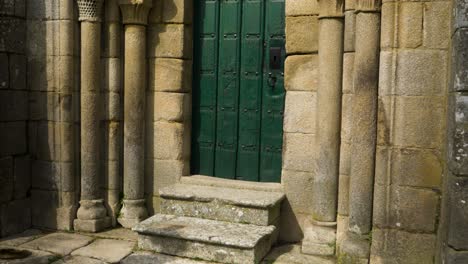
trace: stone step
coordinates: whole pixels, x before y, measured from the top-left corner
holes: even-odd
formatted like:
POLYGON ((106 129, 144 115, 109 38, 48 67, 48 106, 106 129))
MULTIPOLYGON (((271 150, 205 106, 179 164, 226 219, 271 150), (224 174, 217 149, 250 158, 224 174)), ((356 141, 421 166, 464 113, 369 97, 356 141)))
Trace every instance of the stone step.
POLYGON ((252 224, 265 226, 277 224, 279 218, 281 202, 285 197, 283 193, 230 188, 184 184, 177 184, 160 190, 161 204, 161 213, 166 214, 202 218, 237 223, 252 224))
POLYGON ((275 241, 277 230, 275 226, 260 226, 245 224, 234 223, 205 219, 161 214, 157 214, 137 225, 133 230, 138 233, 138 244, 140 249, 154 251, 165 254, 224 263, 259 263, 268 252, 275 241))

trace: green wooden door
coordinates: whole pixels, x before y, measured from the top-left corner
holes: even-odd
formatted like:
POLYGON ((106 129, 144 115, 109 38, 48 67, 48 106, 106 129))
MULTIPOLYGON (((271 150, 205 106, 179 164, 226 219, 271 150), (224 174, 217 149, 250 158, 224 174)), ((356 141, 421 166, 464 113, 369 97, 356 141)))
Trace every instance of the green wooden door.
POLYGON ((234 179, 269 182, 279 182, 281 173, 282 134, 284 103, 284 80, 283 76, 285 52, 284 23, 284 0, 201 0, 195 2, 194 46, 193 117, 192 164, 192 173, 234 179))

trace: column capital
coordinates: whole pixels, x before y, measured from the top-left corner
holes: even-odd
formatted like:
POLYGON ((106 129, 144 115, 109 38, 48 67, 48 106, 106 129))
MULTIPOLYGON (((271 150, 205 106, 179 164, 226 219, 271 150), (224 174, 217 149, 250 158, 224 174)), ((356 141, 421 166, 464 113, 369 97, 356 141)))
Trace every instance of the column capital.
POLYGON ((344 17, 344 0, 318 0, 319 4, 319 18, 339 18, 344 17))
POLYGON ((105 0, 76 0, 78 6, 79 14, 79 21, 83 21, 100 22, 101 20, 101 15, 102 5, 104 1, 105 0))
POLYGON ((123 24, 147 25, 149 11, 152 6, 152 0, 118 0, 118 3, 122 12, 123 24))
POLYGON ((381 8, 381 0, 357 0, 356 7, 356 11, 359 12, 361 11, 366 12, 379 12, 381 8))

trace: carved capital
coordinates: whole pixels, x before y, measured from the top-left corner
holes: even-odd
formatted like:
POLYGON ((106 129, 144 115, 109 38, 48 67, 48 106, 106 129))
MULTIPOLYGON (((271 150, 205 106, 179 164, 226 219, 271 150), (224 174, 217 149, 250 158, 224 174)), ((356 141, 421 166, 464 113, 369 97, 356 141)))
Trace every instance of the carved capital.
POLYGON ((356 7, 356 11, 373 12, 379 12, 381 8, 381 0, 357 0, 356 7))
POLYGON ((319 18, 332 18, 337 17, 335 18, 340 18, 344 16, 344 0, 318 0, 319 4, 319 18))
POLYGON ((77 2, 79 13, 79 21, 86 21, 97 22, 101 21, 101 13, 102 7, 104 0, 77 0, 77 2))
POLYGON ((145 25, 147 24, 149 11, 152 6, 152 0, 120 0, 118 1, 122 14, 123 24, 130 24, 145 25))

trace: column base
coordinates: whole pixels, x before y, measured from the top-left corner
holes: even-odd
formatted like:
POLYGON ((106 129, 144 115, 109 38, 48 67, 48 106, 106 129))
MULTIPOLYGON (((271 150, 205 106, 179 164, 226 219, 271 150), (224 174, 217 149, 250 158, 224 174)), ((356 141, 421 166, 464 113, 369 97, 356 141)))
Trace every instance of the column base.
POLYGON ((98 232, 111 227, 111 218, 107 216, 107 211, 105 207, 102 199, 97 200, 80 200, 80 207, 77 213, 77 219, 75 219, 73 224, 76 231, 91 232, 98 232))
POLYGON ((323 256, 331 256, 335 255, 336 243, 336 222, 327 222, 326 226, 322 226, 313 224, 305 228, 304 237, 302 244, 302 253, 305 254, 323 256))
POLYGON ((139 223, 147 218, 148 218, 148 213, 147 209, 145 205, 145 199, 141 199, 137 200, 123 200, 123 206, 120 212, 120 214, 117 220, 123 227, 128 228, 132 228, 139 223))
POLYGON ((364 235, 359 235, 348 232, 347 233, 341 245, 338 254, 338 258, 341 262, 339 263, 366 264, 369 262, 370 250, 370 244, 369 237, 364 235))
POLYGON ((74 222, 74 230, 78 231, 95 233, 106 229, 110 227, 111 227, 112 221, 110 217, 104 217, 104 218, 92 220, 85 220, 75 219, 74 222))

